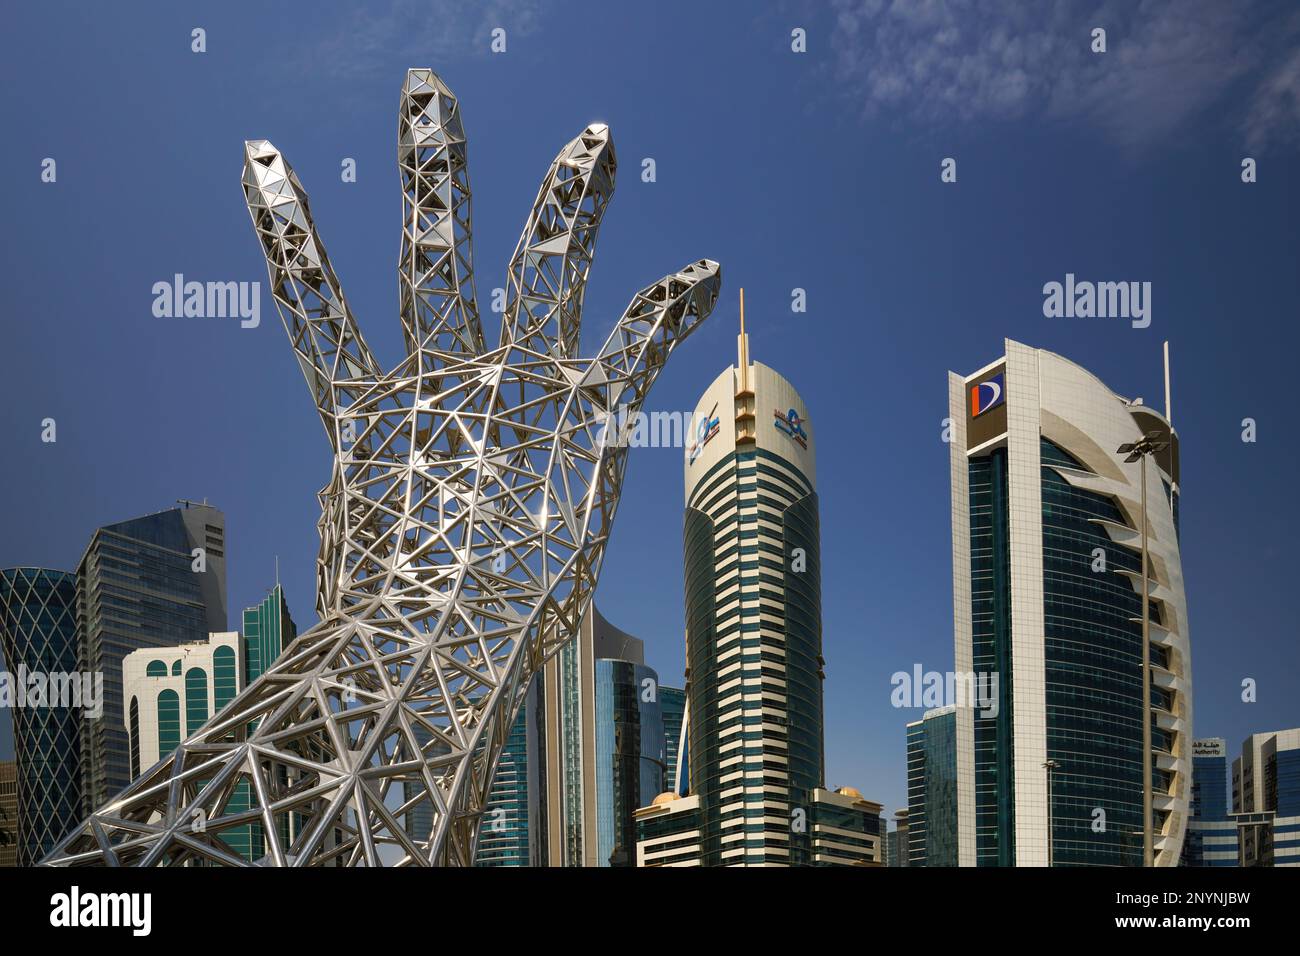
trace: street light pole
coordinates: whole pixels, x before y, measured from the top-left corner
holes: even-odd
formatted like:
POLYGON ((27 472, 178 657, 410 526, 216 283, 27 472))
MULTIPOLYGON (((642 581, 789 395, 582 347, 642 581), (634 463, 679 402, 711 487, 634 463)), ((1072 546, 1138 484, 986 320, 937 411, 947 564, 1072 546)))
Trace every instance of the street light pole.
POLYGON ((1145 434, 1139 442, 1122 444, 1116 451, 1121 454, 1127 454, 1126 463, 1140 462, 1141 536, 1141 576, 1142 580, 1141 631, 1142 779, 1143 801, 1143 867, 1154 867, 1153 800, 1151 738, 1151 700, 1150 687, 1151 677, 1149 635, 1149 583, 1148 578, 1149 556, 1147 485, 1146 475, 1147 457, 1166 448, 1169 442, 1159 431, 1154 430, 1145 434))
POLYGON ((1151 722, 1149 626, 1149 613, 1147 495, 1146 473, 1147 457, 1144 453, 1140 459, 1141 464, 1142 566, 1142 645, 1141 650, 1142 698, 1142 774, 1143 796, 1143 851, 1144 867, 1153 867, 1154 863, 1151 739, 1151 722))

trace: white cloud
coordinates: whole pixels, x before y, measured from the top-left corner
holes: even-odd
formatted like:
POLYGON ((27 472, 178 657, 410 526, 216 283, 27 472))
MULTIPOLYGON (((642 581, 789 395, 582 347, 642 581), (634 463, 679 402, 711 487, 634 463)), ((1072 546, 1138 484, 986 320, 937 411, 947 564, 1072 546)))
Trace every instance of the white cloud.
POLYGON ((1167 139, 1208 111, 1248 113, 1246 134, 1258 140, 1285 126, 1296 127, 1300 108, 1300 56, 1291 49, 1300 33, 1300 18, 1277 15, 1276 5, 1263 0, 1227 4, 1206 0, 1106 0, 1090 2, 1059 0, 1025 3, 972 0, 835 0, 835 80, 867 116, 896 113, 926 124, 1026 119, 1089 123, 1122 147, 1138 150, 1167 139), (1107 53, 1091 52, 1091 31, 1096 26, 1107 30, 1107 53))
POLYGON ((438 71, 447 60, 488 53, 492 30, 498 26, 506 30, 508 41, 533 34, 540 25, 537 0, 391 0, 357 5, 349 15, 330 22, 332 28, 316 32, 305 25, 295 44, 288 44, 286 63, 292 70, 324 70, 338 76, 360 76, 391 67, 396 59, 405 67, 429 66, 438 71))
POLYGON ((1243 125, 1247 143, 1254 150, 1275 139, 1300 140, 1300 49, 1297 49, 1285 60, 1277 66, 1259 87, 1243 125))

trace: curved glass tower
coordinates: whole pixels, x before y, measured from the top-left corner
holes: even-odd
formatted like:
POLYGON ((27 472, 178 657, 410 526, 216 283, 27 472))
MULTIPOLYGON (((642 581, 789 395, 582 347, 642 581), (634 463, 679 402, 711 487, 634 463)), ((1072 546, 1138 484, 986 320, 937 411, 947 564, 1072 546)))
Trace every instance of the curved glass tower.
POLYGON ((799 822, 801 813, 808 813, 823 782, 822 680, 818 502, 815 486, 815 444, 802 399, 787 380, 767 366, 749 361, 747 338, 741 326, 738 366, 726 369, 706 390, 694 414, 695 429, 685 460, 686 511, 684 539, 690 787, 699 800, 700 862, 704 865, 797 865, 811 862, 811 838, 799 822))
POLYGON ((950 375, 955 651, 958 674, 997 674, 997 707, 957 709, 958 861, 963 865, 1141 866, 1143 862, 1142 555, 1142 464, 1116 451, 1149 435, 1168 444, 1146 466, 1148 553, 1151 754, 1154 860, 1156 866, 1176 866, 1182 849, 1191 789, 1191 673, 1178 526, 1178 435, 1156 410, 1116 395, 1088 371, 1052 353, 1007 341, 1006 355, 970 376, 950 375))
POLYGON ((769 367, 750 361, 741 290, 737 365, 722 372, 706 390, 696 408, 685 460, 684 569, 687 667, 682 739, 674 755, 678 770, 667 791, 636 811, 638 866, 880 866, 885 860, 880 807, 852 787, 824 788, 823 685, 819 516, 815 469, 815 443, 802 398, 788 381, 769 367))
POLYGON ((597 801, 597 856, 602 865, 635 866, 637 834, 634 814, 637 808, 650 804, 665 787, 665 737, 657 673, 646 665, 625 660, 599 659, 595 661, 595 746, 597 801))
MULTIPOLYGON (((80 755, 81 711, 74 707, 13 707, 18 787, 18 866, 35 865, 80 820, 81 802, 80 755)), ((16 568, 0 571, 0 646, 8 669, 49 674, 77 674, 76 577, 73 573, 36 568, 16 568)))

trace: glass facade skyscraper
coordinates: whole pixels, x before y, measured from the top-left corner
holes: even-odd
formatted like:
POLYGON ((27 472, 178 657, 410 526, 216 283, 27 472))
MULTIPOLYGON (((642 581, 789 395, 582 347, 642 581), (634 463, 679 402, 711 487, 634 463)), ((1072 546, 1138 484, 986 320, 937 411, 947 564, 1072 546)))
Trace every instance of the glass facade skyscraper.
POLYGON ((598 859, 612 866, 635 866, 636 855, 635 809, 650 804, 665 788, 666 745, 657 674, 645 665, 623 660, 598 659, 595 663, 595 749, 597 825, 596 834, 598 859))
POLYGON ((1192 797, 1190 802, 1188 831, 1184 844, 1183 865, 1194 867, 1239 865, 1239 846, 1237 824, 1229 812, 1227 753, 1224 738, 1206 738, 1193 741, 1192 797))
POLYGON ((214 507, 186 502, 184 506, 107 526, 96 531, 77 569, 78 669, 104 675, 104 712, 98 720, 89 721, 81 739, 83 816, 87 816, 127 786, 131 779, 131 757, 123 707, 122 663, 127 654, 144 647, 172 647, 182 643, 205 642, 209 634, 226 631, 226 597, 224 515, 214 507))
MULTIPOLYGON (((87 716, 86 708, 55 706, 19 706, 11 708, 15 733, 17 824, 20 840, 16 850, 17 866, 35 865, 82 818, 81 739, 87 716)), ((36 568, 17 568, 0 571, 0 647, 7 668, 49 675, 78 675, 78 652, 76 608, 76 577, 72 573, 36 568)))
POLYGON ((538 747, 544 754, 544 858, 551 866, 633 866, 636 859, 635 810, 664 790, 668 758, 664 711, 666 694, 670 711, 676 707, 672 689, 660 686, 657 674, 644 664, 643 641, 609 623, 593 603, 575 639, 548 663, 544 670, 544 739, 538 747))
POLYGON ((543 738, 539 724, 543 716, 541 680, 535 677, 512 725, 504 748, 500 756, 480 826, 475 865, 483 867, 541 866, 545 826, 543 818, 543 738))
POLYGON ((791 826, 792 815, 807 808, 823 777, 822 681, 818 502, 815 486, 815 441, 803 402, 791 384, 767 366, 749 361, 747 337, 741 332, 738 366, 726 369, 706 390, 692 419, 697 425, 684 464, 686 492, 684 543, 691 793, 699 796, 703 865, 797 864, 809 861, 808 831, 791 826))
POLYGON ((820 542, 814 435, 801 397, 787 380, 765 365, 751 361, 742 318, 737 365, 721 372, 697 403, 685 458, 684 581, 687 649, 687 754, 690 796, 666 793, 638 811, 639 864, 724 866, 881 864, 885 847, 878 807, 847 786, 833 792, 824 788, 820 542))
POLYGON ((907 724, 908 813, 906 831, 908 835, 907 866, 957 866, 956 706, 949 706, 925 712, 922 720, 907 724))
POLYGON ((262 602, 243 611, 242 650, 246 680, 251 685, 297 637, 297 630, 292 618, 281 585, 277 584, 262 602))
POLYGON ((1192 711, 1190 653, 1178 530, 1179 436, 1159 412, 1113 393, 1088 371, 1052 353, 1007 341, 1006 355, 970 376, 949 375, 956 673, 997 678, 995 706, 956 709, 959 865, 1047 865, 1106 866, 1142 865, 1143 757, 1141 579, 1141 464, 1116 453, 1118 446, 1152 435, 1168 444, 1148 460, 1146 483, 1150 608, 1152 802, 1155 864, 1173 867, 1180 858, 1189 809, 1192 711))
POLYGON ((684 689, 660 685, 659 691, 664 735, 665 753, 664 790, 671 790, 680 795, 687 792, 685 783, 690 775, 685 775, 686 780, 679 784, 678 771, 681 755, 682 732, 684 728, 686 699, 684 689))

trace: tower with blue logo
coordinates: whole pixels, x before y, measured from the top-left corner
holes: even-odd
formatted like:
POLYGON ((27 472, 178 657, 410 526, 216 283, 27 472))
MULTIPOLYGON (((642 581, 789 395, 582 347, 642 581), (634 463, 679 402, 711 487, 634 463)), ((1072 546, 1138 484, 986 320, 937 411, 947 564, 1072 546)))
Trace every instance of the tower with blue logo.
POLYGON ((851 788, 826 790, 823 748, 823 682, 819 506, 816 488, 815 431, 808 409, 793 385, 776 371, 750 359, 742 293, 737 365, 724 370, 704 392, 692 418, 697 425, 685 456, 684 574, 687 658, 685 773, 690 795, 668 791, 637 812, 641 831, 637 860, 643 865, 730 866, 880 864, 883 852, 879 807, 851 788))

